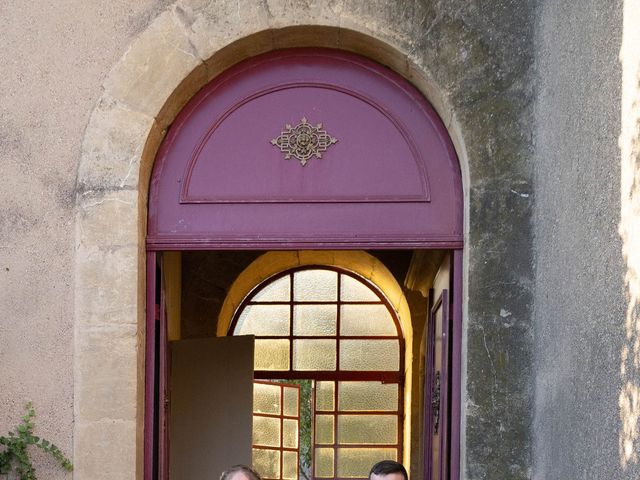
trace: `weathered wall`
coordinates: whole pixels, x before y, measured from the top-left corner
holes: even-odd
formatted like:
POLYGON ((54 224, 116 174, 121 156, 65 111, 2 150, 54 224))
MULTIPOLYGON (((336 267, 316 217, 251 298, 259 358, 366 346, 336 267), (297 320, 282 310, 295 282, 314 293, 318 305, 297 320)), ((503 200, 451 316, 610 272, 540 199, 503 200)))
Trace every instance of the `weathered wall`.
MULTIPOLYGON (((258 51, 290 44, 291 31, 278 30, 289 25, 322 24, 334 28, 312 35, 296 34, 308 44, 343 47, 383 60, 427 89, 453 133, 462 159, 468 210, 468 295, 464 353, 463 472, 467 478, 522 479, 530 477, 532 298, 531 162, 534 0, 374 1, 211 2, 181 1, 178 9, 165 2, 63 2, 31 4, 14 0, 0 5, 0 20, 5 48, 1 53, 0 91, 7 92, 0 106, 1 185, 0 284, 2 392, 1 429, 15 420, 24 399, 34 399, 40 413, 41 431, 71 452, 72 400, 76 404, 75 446, 85 478, 132 478, 135 472, 136 407, 140 397, 139 356, 141 302, 134 291, 139 284, 138 214, 145 209, 136 202, 149 164, 139 159, 150 131, 157 136, 176 111, 163 109, 170 94, 191 70, 191 88, 231 59, 213 55, 228 42, 265 29, 272 32, 234 51, 258 51), (75 246, 73 205, 75 194, 79 213, 75 246), (81 158, 79 186, 75 192, 75 173, 81 158), (80 284, 73 284, 74 258, 80 284), (86 132, 89 114, 101 96, 86 132), (374 45, 366 36, 386 42, 374 45)), ((63 478, 59 471, 42 472, 44 478, 63 478)), ((176 108, 184 99, 174 100, 170 106, 176 108)))
MULTIPOLYGON (((101 93, 101 86, 106 75, 130 43, 166 3, 158 0, 91 2, 76 0, 32 3, 18 0, 0 2, 0 28, 3 46, 0 55, 0 235, 0 436, 20 421, 25 401, 32 400, 37 412, 36 430, 59 445, 67 455, 72 455, 73 387, 73 286, 75 180, 82 139, 89 115, 101 93)), ((59 479, 70 477, 52 465, 39 463, 38 478, 59 479)))
POLYGON ((444 85, 456 112, 467 150, 469 178, 467 193, 469 203, 467 249, 469 262, 467 292, 468 296, 463 388, 466 392, 463 407, 462 474, 468 479, 525 479, 531 477, 531 450, 530 435, 533 391, 531 383, 532 346, 533 248, 531 215, 533 208, 532 126, 533 82, 533 45, 535 1, 438 2, 434 8, 434 20, 429 23, 416 47, 425 58, 424 63, 440 84, 444 85))
MULTIPOLYGON (((625 342, 625 320, 627 304, 624 281, 626 271, 618 229, 621 221, 621 176, 618 140, 621 133, 621 93, 622 72, 619 56, 623 33, 623 3, 635 3, 640 10, 640 2, 601 2, 589 0, 583 2, 543 1, 539 13, 537 35, 538 94, 536 102, 536 230, 537 267, 535 305, 536 315, 535 433, 534 478, 542 480, 579 478, 600 479, 636 479, 640 474, 637 463, 631 463, 624 469, 618 445, 623 435, 619 406, 622 385, 621 358, 625 342)), ((635 48, 635 62, 640 62, 640 44, 636 39, 635 48)), ((638 369, 629 372, 637 385, 638 369)), ((637 417, 626 419, 637 429, 637 417)), ((640 221, 636 210, 636 231, 640 221)))

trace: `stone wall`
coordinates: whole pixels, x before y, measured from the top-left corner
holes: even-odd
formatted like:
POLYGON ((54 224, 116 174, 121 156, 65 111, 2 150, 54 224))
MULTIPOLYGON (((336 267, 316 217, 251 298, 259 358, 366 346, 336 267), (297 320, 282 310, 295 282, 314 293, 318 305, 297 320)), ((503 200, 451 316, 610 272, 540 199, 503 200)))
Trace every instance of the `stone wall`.
MULTIPOLYGON (((533 82, 535 7, 533 0, 375 1, 222 1, 181 0, 177 2, 59 2, 37 6, 13 0, 0 5, 0 22, 5 42, 0 90, 8 93, 0 108, 0 142, 2 165, 0 244, 0 308, 6 316, 0 324, 2 377, 0 429, 14 422, 24 400, 33 399, 41 416, 41 431, 71 452, 72 428, 77 478, 134 478, 140 471, 142 378, 144 330, 144 234, 148 175, 165 129, 188 98, 209 79, 244 57, 277 48, 312 45, 347 49, 384 63, 412 81, 435 106, 450 132, 460 158, 466 197, 465 337, 463 351, 463 473, 467 478, 522 479, 531 477, 533 253, 531 213, 533 206, 533 82)), ((41 470, 44 478, 65 478, 58 470, 41 470)))
MULTIPOLYGON (((36 432, 53 441, 70 457, 73 452, 74 353, 73 340, 74 312, 74 218, 76 177, 82 141, 89 116, 102 92, 105 77, 130 44, 167 4, 156 0, 98 2, 79 0, 34 3, 13 0, 0 2, 0 26, 3 47, 0 53, 0 167, 0 353, 0 436, 19 423, 25 402, 32 400, 36 409, 36 432)), ((35 451, 39 478, 55 480, 71 477, 35 451)))
POLYGON ((583 3, 543 1, 539 12, 537 36, 538 66, 538 93, 536 101, 536 296, 534 478, 542 480, 577 478, 602 479, 634 479, 640 476, 638 461, 638 384, 640 377, 634 343, 638 337, 638 268, 640 210, 638 206, 640 115, 640 1, 597 2, 589 0, 583 3), (623 69, 631 74, 627 93, 623 92, 623 69))

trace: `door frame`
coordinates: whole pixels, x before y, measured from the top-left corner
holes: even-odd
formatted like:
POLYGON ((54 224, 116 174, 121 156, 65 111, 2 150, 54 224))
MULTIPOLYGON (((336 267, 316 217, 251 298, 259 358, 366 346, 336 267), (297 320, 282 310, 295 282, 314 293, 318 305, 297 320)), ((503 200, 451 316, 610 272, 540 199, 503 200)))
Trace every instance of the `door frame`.
MULTIPOLYGON (((148 248, 147 255, 145 374, 144 457, 144 480, 166 480, 168 476, 168 446, 166 440, 166 403, 161 394, 166 388, 168 347, 166 334, 167 330, 166 315, 162 315, 157 303, 159 298, 162 304, 161 279, 158 270, 161 264, 161 250, 148 248)), ((463 250, 456 241, 451 247, 452 257, 452 287, 449 306, 450 310, 452 330, 450 334, 452 347, 450 371, 451 385, 451 409, 449 417, 450 431, 449 471, 451 480, 460 480, 460 444, 462 340, 462 326, 463 250)), ((263 250, 265 245, 242 243, 238 242, 235 248, 224 248, 218 250, 263 250)), ((361 242, 354 242, 344 249, 353 250, 363 250, 372 249, 373 245, 361 242)), ((425 390, 425 400, 423 408, 424 419, 431 411, 431 394, 425 390)), ((415 250, 415 244, 407 245, 399 242, 388 249, 401 250, 415 250)), ((200 250, 192 245, 185 244, 174 250, 187 251, 200 250)), ((425 385, 430 372, 425 372, 425 376, 421 380, 425 385)), ((425 443, 423 455, 428 454, 425 443)), ((323 245, 317 245, 315 249, 321 250, 323 245)), ((279 250, 287 250, 285 244, 279 250)))
MULTIPOLYGON (((156 155, 150 182, 147 218, 147 319, 146 406, 152 410, 145 411, 145 480, 152 480, 154 469, 153 434, 165 416, 164 401, 158 397, 156 386, 166 373, 166 322, 161 315, 156 315, 157 268, 159 252, 198 250, 357 250, 390 249, 396 250, 441 249, 451 250, 453 268, 452 309, 453 323, 451 441, 451 479, 459 479, 460 396, 461 374, 463 237, 464 219, 462 173, 450 135, 441 119, 422 93, 403 76, 365 57, 342 50, 319 48, 296 48, 270 52, 250 58, 231 67, 203 87, 178 114, 156 155), (245 197, 228 202, 214 194, 209 200, 188 199, 182 195, 192 167, 206 148, 214 149, 212 132, 242 106, 248 117, 260 118, 260 107, 250 110, 252 100, 267 98, 268 94, 278 92, 277 102, 287 97, 297 107, 314 110, 313 100, 321 89, 324 93, 318 97, 335 103, 341 99, 323 96, 327 92, 337 92, 362 106, 372 125, 360 121, 357 139, 379 131, 397 140, 396 156, 386 156, 377 160, 400 171, 404 161, 408 170, 393 185, 394 189, 384 201, 376 196, 347 200, 339 195, 337 200, 323 198, 309 199, 303 188, 291 190, 285 202, 271 189, 260 203, 245 197), (412 200, 402 194, 412 185, 414 174, 422 176, 427 186, 426 197, 412 200), (300 87, 314 89, 314 96, 287 95, 300 87), (277 222, 268 222, 264 219, 276 213, 277 222), (396 159, 392 166, 386 163, 389 158, 396 159), (381 124, 373 119, 385 119, 381 124)), ((268 141, 256 140, 251 154, 282 159, 268 141)), ((376 192, 380 182, 390 184, 387 179, 358 174, 365 192, 376 192)), ((350 133, 352 125, 337 117, 334 112, 331 132, 338 138, 341 131, 350 133)), ((289 175, 301 185, 306 183, 301 169, 292 173, 281 164, 274 171, 289 175)), ((206 162, 202 175, 215 175, 216 162, 206 162)), ((366 163, 349 173, 354 175, 372 170, 366 163)), ((331 177, 319 175, 316 180, 323 186, 331 184, 331 177)), ((157 460, 162 466, 166 452, 159 451, 157 460)), ((283 119, 295 115, 293 111, 282 112, 283 119)), ((378 159, 378 150, 368 153, 378 159)), ((356 155, 367 155, 366 149, 356 155)))

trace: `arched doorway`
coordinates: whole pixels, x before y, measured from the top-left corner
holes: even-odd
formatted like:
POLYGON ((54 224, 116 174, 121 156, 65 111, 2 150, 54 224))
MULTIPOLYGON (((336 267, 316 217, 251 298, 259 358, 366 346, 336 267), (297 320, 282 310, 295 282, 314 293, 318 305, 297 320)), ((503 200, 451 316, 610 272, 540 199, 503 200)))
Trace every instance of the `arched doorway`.
POLYGON ((159 251, 195 251, 372 249, 428 252, 436 249, 445 255, 438 271, 439 291, 433 293, 430 334, 425 336, 426 361, 424 373, 423 458, 432 478, 457 478, 459 419, 460 276, 462 239, 462 190, 458 162, 441 121, 423 97, 402 78, 383 67, 354 55, 332 50, 294 49, 263 55, 238 64, 206 86, 187 105, 169 131, 158 154, 151 180, 147 245, 150 313, 158 303, 160 315, 148 318, 147 356, 158 360, 147 364, 146 467, 145 478, 168 478, 166 430, 167 380, 167 322, 162 282, 166 283, 167 265, 158 276, 159 251))
POLYGON ((264 479, 299 478, 292 470, 301 470, 305 478, 356 478, 365 475, 372 464, 381 459, 400 460, 402 455, 402 429, 404 341, 397 314, 382 292, 373 284, 347 270, 318 265, 286 270, 265 280, 248 295, 237 310, 228 333, 232 335, 255 335, 254 378, 263 380, 254 387, 253 463, 264 479), (283 421, 279 417, 282 410, 276 407, 286 399, 287 383, 281 396, 277 393, 281 382, 298 382, 300 400, 283 421), (287 442, 287 434, 294 439, 287 442), (304 409, 306 416, 297 412, 304 409))

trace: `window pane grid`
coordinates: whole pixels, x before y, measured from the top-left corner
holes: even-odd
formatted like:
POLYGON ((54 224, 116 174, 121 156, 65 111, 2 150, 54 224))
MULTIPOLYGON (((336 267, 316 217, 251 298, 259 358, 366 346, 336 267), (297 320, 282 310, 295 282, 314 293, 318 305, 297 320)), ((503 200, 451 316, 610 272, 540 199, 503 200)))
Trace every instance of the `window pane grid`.
POLYGON ((282 373, 307 371, 344 372, 374 371, 397 372, 401 376, 403 359, 401 354, 403 347, 396 316, 384 298, 361 279, 340 271, 320 267, 296 270, 267 281, 265 286, 258 287, 238 310, 232 328, 233 333, 254 334, 259 345, 256 351, 255 370, 259 372, 277 371, 282 373), (285 307, 288 314, 286 319, 287 333, 282 331, 282 320, 277 324, 280 331, 265 331, 265 327, 252 316, 252 324, 243 323, 242 332, 238 331, 238 319, 242 320, 246 308, 285 307), (289 287, 286 301, 281 291, 276 301, 261 293, 275 283, 289 287), (295 341, 315 339, 336 340, 335 348, 322 342, 299 343, 295 341), (304 279, 319 279, 318 300, 314 298, 315 285, 306 284, 304 279), (370 316, 373 320, 371 331, 366 331, 370 316), (342 317, 345 312, 350 316, 344 326, 342 317), (384 358, 378 357, 376 350, 385 352, 384 358), (342 296, 347 291, 349 301, 343 301, 342 296), (274 344, 273 350, 266 349, 268 344, 274 344), (263 302, 256 298, 268 298, 263 302), (281 343, 275 351, 277 341, 281 343), (288 350, 288 357, 283 353, 288 350))
MULTIPOLYGON (((272 414, 258 413, 254 412, 254 416, 258 417, 275 418, 293 419, 297 419, 300 417, 296 416, 288 416, 283 414, 283 415, 272 414)), ((380 412, 371 412, 374 413, 382 413, 380 412)), ((346 412, 349 413, 353 413, 351 412, 346 412)), ((360 413, 362 412, 357 412, 360 413)))
MULTIPOLYGON (((237 310, 230 329, 230 334, 254 334, 257 342, 276 344, 288 354, 288 358, 274 349, 270 358, 256 363, 255 378, 315 379, 316 388, 321 384, 333 384, 333 405, 318 405, 314 394, 312 424, 312 444, 313 458, 311 474, 314 478, 338 480, 367 479, 370 459, 399 459, 402 454, 402 373, 404 369, 404 346, 397 317, 386 298, 359 277, 334 268, 310 267, 290 271, 270 279, 253 291, 237 310), (253 325, 258 325, 252 333, 246 326, 240 333, 237 322, 248 306, 256 312, 282 312, 283 306, 288 314, 276 323, 280 331, 268 330, 254 317, 249 317, 253 325), (356 392, 355 384, 379 385, 365 396, 356 392), (279 281, 277 294, 262 295, 263 288, 279 281), (317 286, 307 281, 314 278, 321 283, 317 286), (259 368, 262 364, 276 367, 259 368), (285 294, 282 285, 290 290, 285 294), (342 395, 343 386, 347 395, 342 395)), ((280 418, 280 447, 255 445, 254 449, 279 452, 278 479, 290 480, 292 464, 285 465, 285 451, 291 460, 298 450, 284 445, 284 420, 298 418, 285 415, 281 410, 279 415, 265 412, 255 414, 265 418, 280 418)))
MULTIPOLYGON (((388 385, 374 382, 334 382, 316 382, 316 400, 320 394, 322 405, 314 404, 314 418, 322 417, 321 425, 330 426, 332 433, 327 436, 325 432, 318 431, 319 422, 316 422, 314 430, 314 450, 317 456, 320 451, 327 457, 329 451, 333 452, 330 456, 333 460, 332 475, 319 475, 316 469, 316 478, 330 478, 334 480, 345 479, 367 479, 370 466, 376 461, 370 462, 371 458, 379 457, 377 461, 385 458, 398 460, 401 456, 401 390, 399 384, 389 385, 395 392, 395 409, 391 410, 363 411, 357 411, 340 409, 342 389, 356 385, 362 387, 369 387, 374 390, 382 388, 386 389, 388 385), (341 425, 340 418, 346 416, 353 420, 360 418, 369 420, 378 416, 388 420, 395 419, 395 438, 388 438, 389 442, 381 443, 355 443, 341 442, 341 425), (327 389, 333 389, 333 404, 331 409, 325 400, 327 389), (333 438, 333 443, 328 443, 327 438, 333 438)), ((322 469, 326 473, 327 466, 323 464, 322 469)))
POLYGON ((253 445, 254 450, 255 449, 264 450, 279 451, 283 451, 298 452, 298 449, 293 447, 272 447, 260 445, 253 445))
MULTIPOLYGON (((300 385, 277 382, 254 381, 254 410, 253 417, 254 427, 252 447, 253 455, 253 464, 264 480, 298 480, 299 460, 300 430, 299 426, 300 416, 300 385), (261 436, 261 432, 256 432, 256 426, 260 426, 265 420, 275 420, 278 425, 277 432, 278 440, 270 445, 264 442, 256 442, 257 438, 261 436), (259 397, 269 391, 275 389, 279 392, 274 406, 278 413, 269 413, 255 412, 255 406, 264 404, 259 397), (293 431, 295 447, 285 445, 291 442, 292 438, 287 438, 287 429, 290 433, 291 421, 296 423, 293 431), (296 415, 284 413, 292 410, 291 397, 293 393, 294 396, 296 415), (293 458, 296 462, 295 469, 290 463, 293 458)), ((266 423, 273 425, 275 422, 266 423)))

